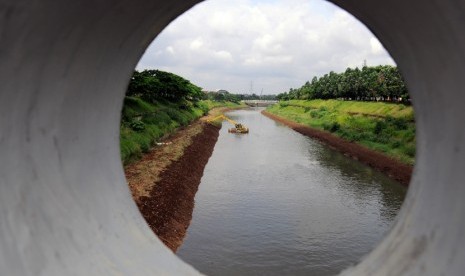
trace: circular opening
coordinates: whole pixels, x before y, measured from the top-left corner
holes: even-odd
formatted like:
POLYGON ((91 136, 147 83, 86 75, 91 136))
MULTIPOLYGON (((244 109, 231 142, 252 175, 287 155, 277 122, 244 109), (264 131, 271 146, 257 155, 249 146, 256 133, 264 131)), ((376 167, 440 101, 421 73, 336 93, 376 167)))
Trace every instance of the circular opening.
MULTIPOLYGON (((3 4, 0 17, 2 21, 1 66, 1 131, 0 201, 2 216, 0 223, 0 265, 5 273, 26 275, 45 274, 105 274, 109 271, 134 275, 157 274, 194 274, 193 270, 174 256, 150 233, 129 197, 118 157, 118 122, 125 81, 152 37, 160 32, 173 18, 197 1, 137 1, 137 5, 123 1, 79 1, 72 4, 45 0, 40 2, 26 1, 3 4)), ((420 5, 415 1, 385 1, 333 0, 364 22, 374 31, 401 66, 415 99, 418 131, 418 152, 415 173, 407 200, 393 229, 378 247, 361 263, 343 275, 461 275, 464 269, 463 228, 465 157, 463 150, 463 89, 464 5, 461 1, 426 1, 420 5)))
MULTIPOLYGON (((155 134, 158 148, 149 151, 151 140, 141 141, 140 152, 147 151, 151 157, 126 168, 133 194, 149 224, 170 248, 177 248, 182 238, 177 235, 185 226, 179 223, 172 229, 152 217, 154 209, 168 208, 168 214, 161 210, 156 216, 165 217, 177 210, 167 198, 180 202, 177 196, 158 187, 156 192, 151 192, 163 178, 169 178, 167 186, 172 187, 180 183, 172 174, 158 176, 172 161, 162 164, 156 158, 167 153, 163 161, 180 158, 166 151, 178 153, 190 146, 182 137, 185 133, 168 140, 160 138, 171 130, 190 122, 175 111, 195 112, 198 103, 186 108, 186 103, 166 95, 150 100, 139 92, 144 83, 172 81, 179 77, 165 71, 173 72, 211 90, 202 96, 214 100, 235 99, 227 90, 242 93, 236 99, 256 96, 260 99, 264 94, 282 92, 278 99, 296 100, 280 104, 280 115, 293 111, 288 118, 300 113, 301 118, 315 119, 321 129, 346 140, 386 151, 408 164, 403 167, 398 165, 386 173, 391 175, 402 169, 404 185, 408 183, 415 152, 413 111, 402 79, 392 60, 377 39, 362 25, 345 12, 323 2, 300 2, 291 7, 284 3, 234 3, 214 1, 197 7, 174 22, 156 39, 139 64, 131 82, 123 111, 123 135, 133 132, 140 141, 141 133, 155 134), (170 130, 148 129, 165 119, 176 123, 170 130), (156 167, 150 174, 139 173, 149 164, 156 167), (138 98, 153 102, 145 108, 138 98), (216 5, 216 13, 206 8, 207 4, 216 5), (332 101, 329 105, 322 104, 320 100, 332 101), (153 193, 158 199, 150 201, 153 193), (361 106, 352 106, 361 101, 361 106)), ((287 197, 264 193, 265 185, 256 190, 246 190, 265 175, 259 174, 261 163, 250 162, 247 168, 257 168, 255 173, 239 166, 236 171, 214 165, 207 167, 202 184, 227 182, 222 192, 200 188, 204 203, 197 203, 198 223, 194 214, 194 231, 178 255, 206 273, 249 272, 312 273, 333 274, 357 262, 375 246, 392 223, 406 191, 381 174, 318 144, 297 139, 289 131, 286 138, 272 140, 278 133, 255 132, 276 144, 290 143, 279 155, 266 157, 275 160, 300 160, 307 170, 321 170, 310 174, 298 170, 291 172, 287 166, 300 164, 285 162, 270 171, 278 173, 263 183, 279 183, 269 189, 286 193, 293 189, 301 191, 287 197), (313 178, 318 180, 307 185, 281 189, 286 182, 296 183, 295 173, 301 174, 300 182, 313 178), (232 199, 223 197, 225 189, 241 199, 230 205, 222 204, 232 199), (242 194, 226 188, 247 182, 242 194), (286 156, 285 150, 305 152, 300 156, 286 156), (281 207, 269 208, 284 197, 288 201, 281 207), (246 214, 252 217, 248 220, 233 220, 246 214), (305 193, 311 205, 299 200, 305 193), (220 264, 221 270, 212 269, 211 262, 220 264), (285 218, 298 213, 299 217, 289 221, 285 218), (274 219, 257 220, 261 215, 274 219), (315 229, 317 224, 324 224, 326 228, 315 229), (223 265, 226 258, 233 268, 223 265), (289 149, 303 143, 302 148, 289 149), (269 271, 256 269, 267 266, 269 271), (246 197, 254 193, 262 196, 246 197), (223 213, 232 213, 229 218, 223 213)), ((260 148, 260 143, 246 138, 220 136, 220 147, 228 157, 242 160, 233 165, 242 165, 249 157, 236 154, 242 143, 252 143, 252 147, 244 151, 260 159, 269 148, 260 148)), ((367 163, 377 162, 378 169, 385 167, 386 159, 377 160, 369 153, 353 153, 360 149, 356 148, 348 154, 367 163)), ((269 121, 253 124, 256 119, 246 112, 239 112, 231 118, 263 128, 269 121)), ((213 154, 213 164, 227 162, 213 154)), ((177 166, 178 173, 189 169, 184 166, 177 166)), ((270 144, 275 153, 279 148, 270 144)), ((194 207, 188 204, 184 208, 194 207)))

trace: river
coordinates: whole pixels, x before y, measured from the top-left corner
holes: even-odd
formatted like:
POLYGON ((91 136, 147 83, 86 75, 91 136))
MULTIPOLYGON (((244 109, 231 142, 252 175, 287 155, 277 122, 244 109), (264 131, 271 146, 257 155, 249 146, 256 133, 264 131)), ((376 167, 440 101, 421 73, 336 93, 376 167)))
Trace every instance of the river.
POLYGON ((203 273, 210 275, 334 275, 349 266, 355 264, 377 244, 391 227, 405 196, 406 189, 388 177, 278 123, 262 115, 259 108, 229 112, 227 116, 248 126, 251 133, 244 135, 228 133, 229 124, 224 122, 214 151, 207 165, 197 194, 193 218, 183 245, 178 250, 177 255, 203 273))

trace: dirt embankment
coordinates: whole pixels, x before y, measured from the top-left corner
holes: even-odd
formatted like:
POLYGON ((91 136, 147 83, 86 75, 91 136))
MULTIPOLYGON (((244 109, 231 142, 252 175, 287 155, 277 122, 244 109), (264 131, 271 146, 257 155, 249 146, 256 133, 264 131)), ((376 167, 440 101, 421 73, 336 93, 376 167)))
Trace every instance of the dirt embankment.
POLYGON ((194 206, 194 199, 205 167, 212 153, 219 135, 219 128, 198 120, 192 125, 178 132, 164 141, 160 146, 153 149, 139 161, 125 168, 126 176, 135 201, 147 222, 154 232, 169 248, 175 252, 181 244, 191 220, 194 206))
POLYGON ((413 167, 402 163, 396 160, 355 143, 340 138, 330 133, 318 130, 283 118, 270 113, 266 111, 262 111, 262 114, 272 119, 282 123, 302 134, 319 140, 333 148, 352 158, 370 166, 384 173, 395 180, 406 186, 408 186, 412 175, 413 167))

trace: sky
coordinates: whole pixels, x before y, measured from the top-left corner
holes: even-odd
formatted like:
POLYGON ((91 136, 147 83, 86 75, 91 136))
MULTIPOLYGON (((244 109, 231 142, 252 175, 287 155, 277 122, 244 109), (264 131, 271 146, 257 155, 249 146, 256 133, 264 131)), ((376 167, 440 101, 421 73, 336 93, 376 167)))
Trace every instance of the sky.
POLYGON ((197 5, 180 16, 164 29, 148 48, 136 68, 137 70, 157 69, 177 74, 208 91, 226 90, 232 93, 275 94, 285 92, 292 88, 298 88, 315 76, 319 77, 331 71, 342 72, 348 67, 362 67, 365 60, 368 67, 384 64, 395 65, 393 60, 375 36, 361 23, 350 14, 330 3, 322 0, 209 0, 197 5))

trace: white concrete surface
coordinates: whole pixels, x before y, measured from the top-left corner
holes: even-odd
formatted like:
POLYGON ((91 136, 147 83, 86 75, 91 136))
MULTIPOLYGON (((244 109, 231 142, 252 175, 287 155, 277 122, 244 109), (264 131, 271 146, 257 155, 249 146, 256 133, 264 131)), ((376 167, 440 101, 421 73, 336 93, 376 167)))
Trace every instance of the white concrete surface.
MULTIPOLYGON (((193 0, 98 0, 65 1, 43 0, 0 0, 0 275, 195 275, 196 271, 171 254, 152 233, 143 220, 131 198, 124 178, 119 156, 119 119, 123 96, 130 74, 149 43, 171 20, 197 2, 193 0)), ((463 275, 465 268, 465 117, 463 85, 465 69, 465 0, 389 0, 334 0, 340 5, 362 20, 380 39, 398 63, 408 83, 416 109, 418 146, 417 165, 406 203, 391 233, 360 265, 345 271, 343 275, 463 275)))

